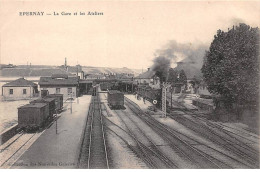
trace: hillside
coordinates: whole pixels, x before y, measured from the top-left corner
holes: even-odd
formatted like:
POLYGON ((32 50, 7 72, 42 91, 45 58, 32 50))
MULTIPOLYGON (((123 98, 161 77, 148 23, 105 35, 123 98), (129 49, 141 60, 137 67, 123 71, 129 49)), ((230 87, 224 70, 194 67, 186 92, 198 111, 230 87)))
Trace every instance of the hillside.
MULTIPOLYGON (((53 66, 34 65, 29 68, 27 65, 27 67, 23 66, 17 66, 14 68, 4 68, 0 70, 0 77, 18 77, 37 76, 50 76, 53 74, 63 74, 67 73, 65 70, 59 67, 53 66)), ((134 69, 130 69, 125 67, 123 68, 118 68, 98 67, 89 67, 83 66, 82 69, 83 70, 85 74, 90 74, 109 73, 118 73, 116 74, 123 73, 128 73, 133 74, 136 76, 140 74, 142 70, 134 69)))
POLYGON ((121 68, 117 68, 101 67, 89 67, 83 66, 82 69, 85 73, 89 74, 106 73, 117 73, 117 74, 121 73, 125 73, 134 74, 135 76, 139 75, 142 71, 141 69, 130 69, 125 67, 121 68))

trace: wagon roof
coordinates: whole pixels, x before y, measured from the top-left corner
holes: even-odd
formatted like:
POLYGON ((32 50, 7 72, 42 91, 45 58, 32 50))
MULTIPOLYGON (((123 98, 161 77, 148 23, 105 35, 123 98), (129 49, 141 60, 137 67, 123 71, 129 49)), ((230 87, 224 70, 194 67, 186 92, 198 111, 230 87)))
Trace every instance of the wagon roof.
POLYGON ((111 94, 122 93, 120 91, 116 90, 109 90, 108 93, 111 94))
POLYGON ((55 98, 47 97, 45 98, 41 98, 34 100, 33 100, 29 103, 40 102, 48 102, 55 101, 55 98))
POLYGON ((27 104, 18 108, 18 109, 23 108, 41 108, 46 106, 48 104, 44 103, 33 103, 31 104, 27 104))
POLYGON ((11 86, 17 87, 18 86, 19 87, 30 86, 34 87, 32 86, 36 86, 38 85, 32 82, 33 81, 29 81, 23 78, 18 78, 20 79, 15 80, 3 85, 3 87, 13 87, 11 86))

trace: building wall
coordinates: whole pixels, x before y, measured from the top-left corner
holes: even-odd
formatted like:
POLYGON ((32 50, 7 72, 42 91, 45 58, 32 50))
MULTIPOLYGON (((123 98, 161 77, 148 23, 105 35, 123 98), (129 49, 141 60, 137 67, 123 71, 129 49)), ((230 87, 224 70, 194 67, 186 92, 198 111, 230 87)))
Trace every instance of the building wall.
POLYGON ((3 96, 4 100, 16 100, 29 99, 34 96, 35 92, 33 88, 34 87, 2 87, 3 89, 3 96), (10 94, 10 89, 13 89, 13 94, 10 94), (23 90, 26 89, 26 94, 23 94, 23 90))
POLYGON ((72 95, 68 94, 68 88, 72 88, 72 94, 73 96, 71 97, 76 98, 76 96, 77 88, 75 87, 40 87, 40 91, 43 90, 48 90, 49 94, 63 94, 63 100, 66 101, 68 97, 69 99, 71 96, 72 95), (58 93, 56 92, 56 88, 60 88, 60 92, 58 93))

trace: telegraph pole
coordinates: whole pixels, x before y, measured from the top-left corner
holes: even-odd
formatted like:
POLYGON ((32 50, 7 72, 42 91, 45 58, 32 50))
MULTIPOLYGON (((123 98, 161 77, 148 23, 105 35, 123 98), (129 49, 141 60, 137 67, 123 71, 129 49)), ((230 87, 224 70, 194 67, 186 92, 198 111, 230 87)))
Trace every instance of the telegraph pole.
POLYGON ((166 87, 164 83, 163 82, 162 91, 162 110, 163 112, 162 117, 166 117, 166 87))

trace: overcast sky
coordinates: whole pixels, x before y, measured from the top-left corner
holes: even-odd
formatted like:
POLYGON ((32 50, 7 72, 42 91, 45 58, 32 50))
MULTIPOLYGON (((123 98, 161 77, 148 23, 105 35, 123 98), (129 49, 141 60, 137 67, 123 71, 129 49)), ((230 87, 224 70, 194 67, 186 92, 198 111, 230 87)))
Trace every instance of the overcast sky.
POLYGON ((119 2, 115 1, 107 2, 72 2, 66 1, 53 3, 53 1, 44 2, 36 1, 21 2, 0 0, 0 4, 1 54, 1 64, 24 64, 28 63, 43 65, 60 65, 64 64, 64 58, 67 57, 69 65, 79 64, 88 66, 111 67, 148 68, 151 64, 156 50, 166 45, 169 40, 174 40, 180 43, 188 43, 192 45, 203 44, 209 46, 214 37, 218 29, 226 30, 234 24, 244 22, 253 27, 259 26, 260 18, 260 1, 248 2, 177 2, 156 2, 152 1, 140 2, 119 2), (75 12, 103 12, 104 16, 91 16, 87 15, 83 16, 53 16, 54 11, 59 13, 64 12, 74 13, 75 12), (45 12, 44 16, 19 16, 19 12, 39 12, 45 12), (53 15, 45 15, 50 12, 53 15))

